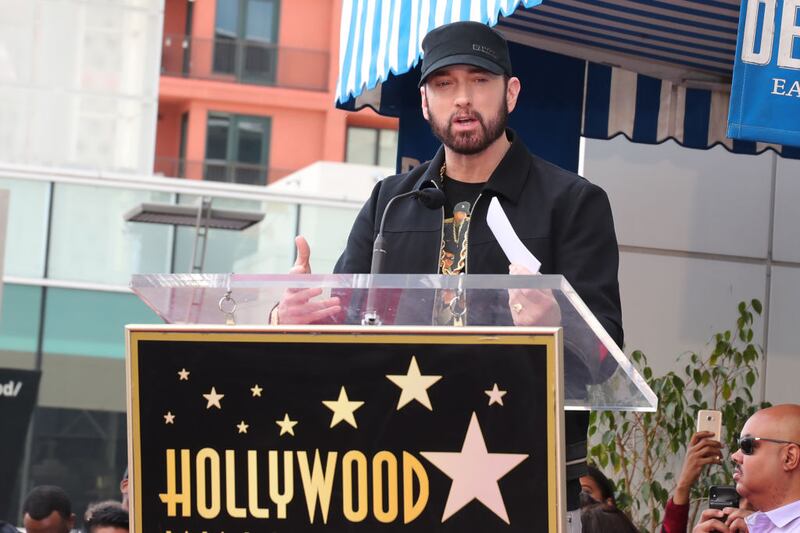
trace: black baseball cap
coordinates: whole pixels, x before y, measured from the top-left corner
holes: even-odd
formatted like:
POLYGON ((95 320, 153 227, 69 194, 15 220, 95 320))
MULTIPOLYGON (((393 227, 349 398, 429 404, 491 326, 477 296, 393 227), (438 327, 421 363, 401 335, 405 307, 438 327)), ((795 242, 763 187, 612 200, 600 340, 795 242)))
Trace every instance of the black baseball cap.
POLYGON ((512 75, 512 68, 506 39, 497 31, 482 23, 470 21, 464 21, 447 24, 434 29, 427 34, 422 42, 423 58, 419 86, 421 87, 428 75, 443 67, 459 64, 476 66, 498 75, 512 75))

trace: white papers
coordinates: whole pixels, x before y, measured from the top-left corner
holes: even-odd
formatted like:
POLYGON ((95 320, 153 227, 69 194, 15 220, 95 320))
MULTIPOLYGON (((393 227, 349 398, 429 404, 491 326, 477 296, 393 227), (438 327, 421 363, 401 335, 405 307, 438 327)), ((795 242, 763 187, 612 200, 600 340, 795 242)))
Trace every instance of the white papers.
POLYGON ((490 202, 487 215, 487 223, 510 263, 518 264, 526 268, 533 274, 538 273, 542 263, 526 248, 515 232, 511 224, 496 197, 493 197, 490 202))

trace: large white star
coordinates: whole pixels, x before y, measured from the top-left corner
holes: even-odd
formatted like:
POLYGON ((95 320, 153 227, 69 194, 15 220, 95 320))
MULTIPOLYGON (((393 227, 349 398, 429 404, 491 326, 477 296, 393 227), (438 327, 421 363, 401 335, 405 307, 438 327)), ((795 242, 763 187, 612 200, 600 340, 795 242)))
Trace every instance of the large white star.
POLYGON ((498 483, 500 479, 529 456, 526 454, 488 453, 476 414, 473 412, 461 451, 457 452, 421 452, 421 455, 453 480, 442 518, 442 523, 476 498, 505 522, 510 523, 498 483))
POLYGON ((432 406, 427 391, 428 388, 441 379, 442 375, 421 375, 415 356, 413 355, 406 375, 386 375, 387 378, 401 388, 401 393, 397 407, 398 411, 414 399, 432 411, 432 406))
POLYGON ((342 385, 338 399, 334 401, 322 401, 324 405, 333 411, 332 421, 330 427, 332 428, 340 422, 345 421, 353 427, 357 428, 354 412, 365 403, 362 401, 349 401, 344 385, 342 385))
POLYGON ((220 401, 225 396, 222 394, 218 394, 213 386, 209 394, 203 394, 203 397, 208 401, 207 405, 207 409, 210 409, 212 406, 221 409, 221 405, 220 401))

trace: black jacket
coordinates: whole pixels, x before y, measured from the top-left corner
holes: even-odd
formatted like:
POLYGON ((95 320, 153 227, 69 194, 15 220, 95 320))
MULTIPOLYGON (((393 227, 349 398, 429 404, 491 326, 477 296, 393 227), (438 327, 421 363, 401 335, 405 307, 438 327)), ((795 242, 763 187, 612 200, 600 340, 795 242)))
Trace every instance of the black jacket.
MULTIPOLYGON (((563 274, 618 345, 622 346, 623 338, 618 280, 618 249, 609 201, 604 191, 583 178, 532 155, 513 131, 507 130, 512 145, 490 178, 474 207, 470 223, 466 274, 502 274, 508 272, 508 261, 486 223, 486 214, 491 197, 496 196, 519 237, 530 251, 541 261, 542 274, 563 274)), ((412 199, 395 203, 389 212, 384 227, 387 254, 381 273, 438 273, 443 210, 429 210, 412 199)), ((433 182, 439 184, 439 170, 444 159, 444 151, 441 147, 432 161, 421 165, 408 173, 388 177, 377 184, 354 222, 346 247, 333 270, 338 273, 369 273, 374 239, 378 233, 381 215, 389 200, 399 194, 420 188, 433 182)))
MULTIPOLYGON (((563 274, 618 345, 622 347, 623 337, 618 279, 618 248, 609 201, 603 190, 577 175, 532 155, 511 129, 506 132, 512 145, 491 176, 474 206, 470 222, 466 271, 470 274, 502 274, 508 272, 508 261, 487 225, 486 216, 491 197, 496 196, 520 239, 541 262, 541 274, 563 274)), ((431 210, 411 199, 394 204, 384 224, 386 256, 381 273, 411 274, 438 273, 444 209, 431 210)), ((417 167, 408 173, 388 177, 377 184, 355 220, 345 249, 334 268, 335 273, 369 273, 374 239, 378 234, 381 216, 388 201, 397 195, 435 183, 440 186, 439 170, 444 160, 444 149, 440 148, 433 160, 417 167)), ((573 464, 567 467, 567 509, 578 509, 580 488, 579 477, 586 474, 586 434, 588 426, 588 411, 568 411, 565 415, 566 460, 573 464)), ((566 348, 564 364, 584 367, 585 359, 566 348)))

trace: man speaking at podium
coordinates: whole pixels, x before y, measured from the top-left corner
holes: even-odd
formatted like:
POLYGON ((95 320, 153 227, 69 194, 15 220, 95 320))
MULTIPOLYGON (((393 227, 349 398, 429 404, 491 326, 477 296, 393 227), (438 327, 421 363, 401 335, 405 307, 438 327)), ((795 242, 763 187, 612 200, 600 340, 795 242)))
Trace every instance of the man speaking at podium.
MULTIPOLYGON (((455 22, 430 31, 422 43, 424 55, 419 86, 424 117, 442 145, 433 159, 404 174, 388 177, 377 184, 354 222, 346 247, 333 270, 338 273, 370 273, 374 245, 383 221, 388 236, 384 247, 387 254, 379 273, 502 274, 535 274, 520 265, 510 264, 487 225, 487 212, 491 199, 496 197, 521 240, 541 263, 541 273, 563 274, 619 346, 623 339, 618 280, 618 249, 609 201, 603 190, 579 176, 532 155, 507 124, 508 114, 514 110, 521 87, 520 79, 513 77, 507 42, 497 31, 477 22, 455 22), (431 206, 407 197, 394 202, 383 219, 388 202, 400 195, 433 187, 443 192, 443 199, 431 206)), ((342 311, 338 298, 314 299, 322 290, 306 289, 287 293, 270 317, 273 323, 308 323, 318 321, 342 311)), ((557 325, 560 321, 559 305, 549 292, 530 290, 510 290, 508 308, 516 325, 557 325)), ((566 412, 568 510, 578 509, 579 478, 585 471, 587 412, 566 412)), ((297 237, 297 260, 290 273, 310 273, 310 248, 303 237, 297 237)), ((438 313, 438 323, 457 324, 460 317, 438 313)))

